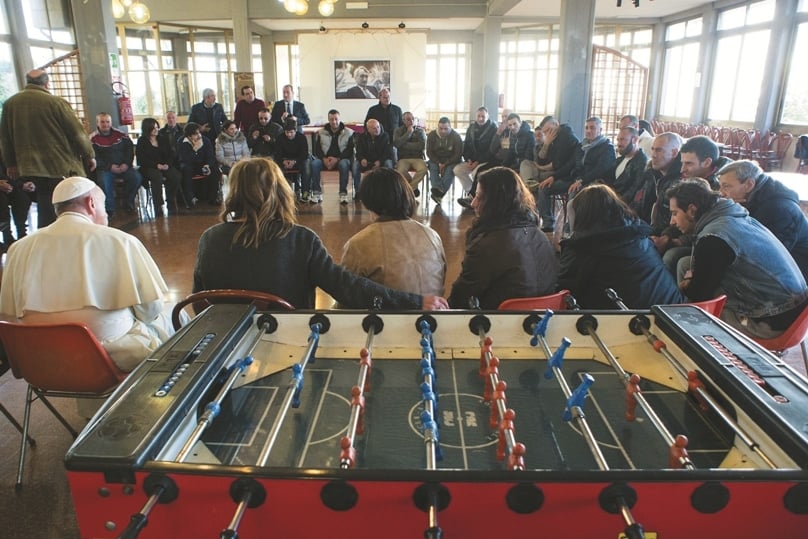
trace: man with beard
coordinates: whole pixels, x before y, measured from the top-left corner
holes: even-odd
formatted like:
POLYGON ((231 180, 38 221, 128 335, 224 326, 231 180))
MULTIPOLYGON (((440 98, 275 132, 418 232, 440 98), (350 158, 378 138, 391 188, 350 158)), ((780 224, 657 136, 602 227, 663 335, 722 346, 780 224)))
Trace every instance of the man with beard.
POLYGON ((739 204, 711 190, 707 182, 701 179, 680 181, 663 195, 669 200, 671 223, 682 232, 695 238, 690 269, 684 273, 680 286, 691 301, 703 301, 726 293, 727 301, 720 318, 742 333, 756 338, 770 339, 779 336, 796 320, 808 302, 808 287, 797 264, 781 242, 739 204))
POLYGON ((463 156, 465 160, 454 167, 454 175, 460 182, 464 192, 468 193, 467 197, 458 199, 458 203, 465 208, 471 208, 471 202, 475 192, 474 185, 477 174, 495 165, 496 161, 490 148, 497 132, 497 124, 490 119, 488 110, 484 106, 477 109, 475 121, 471 123, 466 132, 463 148, 463 156))
POLYGON ((619 130, 617 141, 617 151, 619 155, 615 164, 604 179, 604 183, 609 184, 625 203, 629 205, 642 185, 648 157, 638 145, 639 135, 636 129, 632 127, 624 127, 619 130))
POLYGON ((247 143, 251 150, 252 157, 264 157, 273 158, 277 141, 283 134, 283 127, 276 123, 270 121, 271 114, 268 108, 264 107, 258 114, 258 122, 251 125, 246 132, 247 143))

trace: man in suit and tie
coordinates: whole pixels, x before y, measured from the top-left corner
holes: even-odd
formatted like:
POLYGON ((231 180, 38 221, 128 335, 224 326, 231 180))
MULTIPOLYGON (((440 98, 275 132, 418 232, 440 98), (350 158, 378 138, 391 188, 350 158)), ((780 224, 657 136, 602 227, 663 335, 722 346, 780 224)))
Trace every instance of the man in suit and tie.
POLYGON ((290 118, 295 120, 297 124, 297 131, 302 134, 302 126, 310 124, 310 118, 303 103, 298 101, 294 100, 294 89, 290 83, 283 87, 283 100, 278 101, 274 104, 271 115, 271 121, 282 125, 286 125, 286 120, 290 118))

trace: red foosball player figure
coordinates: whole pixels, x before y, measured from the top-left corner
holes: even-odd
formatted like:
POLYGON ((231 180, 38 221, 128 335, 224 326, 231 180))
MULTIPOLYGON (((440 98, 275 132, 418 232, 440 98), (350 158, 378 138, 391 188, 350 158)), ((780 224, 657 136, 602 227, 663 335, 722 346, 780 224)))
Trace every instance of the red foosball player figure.
POLYGON ((509 469, 514 470, 524 470, 525 466, 524 461, 524 455, 526 451, 525 445, 521 443, 516 443, 513 448, 511 454, 509 455, 508 462, 509 469))
POLYGON ((353 386, 352 391, 352 395, 351 406, 358 406, 359 410, 359 415, 357 425, 357 431, 360 435, 364 433, 363 426, 363 421, 365 405, 365 398, 362 394, 361 389, 357 386, 353 386))
POLYGON ((698 390, 699 389, 705 390, 704 384, 700 379, 698 373, 695 371, 688 371, 687 375, 688 383, 688 390, 697 401, 702 412, 705 412, 709 409, 705 400, 698 390))
POLYGON ((352 446, 350 438, 343 436, 340 441, 340 445, 341 449, 340 454, 340 466, 345 469, 349 468, 353 468, 356 456, 356 449, 352 446))
POLYGON ((506 439, 506 431, 514 432, 514 424, 515 412, 512 408, 505 411, 504 417, 499 426, 497 450, 496 451, 496 456, 497 460, 501 461, 505 459, 506 449, 507 444, 506 439))
POLYGON ((639 384, 641 380, 640 376, 636 373, 631 375, 625 389, 626 393, 626 410, 625 417, 627 421, 635 421, 636 417, 635 411, 637 405, 636 394, 640 391, 639 384))
POLYGON ((669 453, 669 468, 674 469, 680 469, 684 467, 686 463, 690 461, 686 447, 688 443, 688 438, 681 434, 676 436, 673 444, 671 445, 669 453))
POLYGON ((481 346, 480 361, 479 375, 482 379, 486 375, 486 371, 488 367, 486 356, 491 350, 492 340, 490 337, 486 337, 484 341, 482 348, 481 346))
POLYGON ((492 382, 492 377, 498 377, 498 371, 499 359, 494 355, 490 360, 486 371, 484 392, 483 399, 484 402, 490 402, 492 399, 494 390, 492 382))
POLYGON ((503 408, 507 401, 506 396, 507 383, 503 380, 499 380, 498 382, 491 401, 491 412, 489 422, 490 429, 496 429, 499 422, 499 408, 498 401, 502 400, 503 408))
POLYGON ((360 352, 360 366, 365 365, 367 366, 366 374, 363 391, 366 393, 370 392, 371 388, 371 379, 372 361, 370 357, 370 354, 367 348, 362 348, 360 352))

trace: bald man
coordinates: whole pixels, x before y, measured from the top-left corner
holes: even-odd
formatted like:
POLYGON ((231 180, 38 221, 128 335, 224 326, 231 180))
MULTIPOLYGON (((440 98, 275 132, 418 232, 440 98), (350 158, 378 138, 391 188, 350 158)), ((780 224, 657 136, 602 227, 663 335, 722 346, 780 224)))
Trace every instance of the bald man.
POLYGON ((0 127, 0 147, 9 177, 32 183, 37 194, 38 208, 38 227, 42 228, 55 221, 56 217, 51 201, 53 191, 62 178, 85 174, 85 168, 90 171, 94 170, 96 165, 93 148, 83 127, 71 105, 63 99, 49 93, 49 76, 44 70, 32 70, 26 76, 27 87, 5 102, 0 127))

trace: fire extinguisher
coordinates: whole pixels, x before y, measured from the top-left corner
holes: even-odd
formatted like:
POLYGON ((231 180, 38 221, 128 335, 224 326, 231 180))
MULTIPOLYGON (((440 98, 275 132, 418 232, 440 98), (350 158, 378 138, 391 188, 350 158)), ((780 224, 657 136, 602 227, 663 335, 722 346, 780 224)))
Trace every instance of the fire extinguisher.
POLYGON ((134 119, 131 100, 126 93, 126 86, 120 82, 113 82, 112 86, 114 94, 117 98, 118 111, 121 125, 134 125, 134 119), (114 89, 117 84, 121 87, 120 92, 119 92, 114 89))

